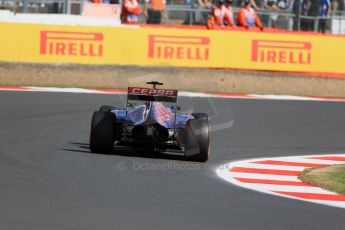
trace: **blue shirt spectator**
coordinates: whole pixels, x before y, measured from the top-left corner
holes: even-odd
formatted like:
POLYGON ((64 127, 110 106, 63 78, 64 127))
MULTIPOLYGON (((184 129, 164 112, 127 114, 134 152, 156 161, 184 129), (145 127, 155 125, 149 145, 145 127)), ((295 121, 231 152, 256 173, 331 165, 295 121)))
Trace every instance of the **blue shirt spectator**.
POLYGON ((308 15, 309 8, 310 6, 310 0, 303 0, 301 6, 301 14, 304 15, 308 15))
POLYGON ((320 11, 320 16, 326 17, 324 16, 329 16, 331 7, 331 3, 330 0, 321 0, 320 11))

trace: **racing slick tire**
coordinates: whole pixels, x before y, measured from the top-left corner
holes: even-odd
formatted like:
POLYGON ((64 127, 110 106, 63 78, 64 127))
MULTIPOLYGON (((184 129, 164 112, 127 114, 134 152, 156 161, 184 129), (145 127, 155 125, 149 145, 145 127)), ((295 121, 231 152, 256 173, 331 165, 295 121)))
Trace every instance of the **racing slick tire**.
POLYGON ((113 153, 114 149, 114 127, 116 119, 115 115, 113 113, 109 112, 99 111, 95 111, 92 117, 90 137, 90 148, 91 152, 96 153, 110 154, 113 153))
POLYGON ((104 105, 100 107, 99 111, 105 112, 109 112, 114 109, 116 108, 113 106, 104 105))
POLYGON ((186 126, 184 140, 185 138, 185 156, 188 160, 200 162, 205 162, 208 160, 209 156, 210 149, 209 146, 209 121, 205 119, 192 119, 187 121, 186 126))

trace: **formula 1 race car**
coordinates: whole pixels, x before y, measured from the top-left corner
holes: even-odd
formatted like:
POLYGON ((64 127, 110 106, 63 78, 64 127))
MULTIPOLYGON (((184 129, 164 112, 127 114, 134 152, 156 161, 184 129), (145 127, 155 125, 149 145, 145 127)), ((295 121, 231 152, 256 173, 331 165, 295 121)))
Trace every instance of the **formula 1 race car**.
POLYGON ((177 105, 177 97, 178 91, 169 89, 158 89, 156 85, 163 85, 163 83, 152 81, 146 83, 153 86, 153 88, 129 87, 127 95, 127 104, 126 108, 118 108, 111 106, 102 106, 99 110, 94 112, 92 117, 90 137, 90 150, 94 153, 101 153, 110 154, 116 152, 116 146, 129 146, 135 148, 142 148, 145 150, 155 152, 170 152, 183 153, 187 160, 202 162, 207 162, 210 150, 209 145, 210 126, 207 114, 203 113, 181 114, 177 105))

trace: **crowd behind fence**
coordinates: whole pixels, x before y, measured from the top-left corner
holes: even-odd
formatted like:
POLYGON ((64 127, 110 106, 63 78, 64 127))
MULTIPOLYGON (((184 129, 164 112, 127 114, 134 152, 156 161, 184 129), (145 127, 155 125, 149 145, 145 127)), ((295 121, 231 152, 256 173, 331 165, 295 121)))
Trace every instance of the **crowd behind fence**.
MULTIPOLYGON (((320 31, 324 26, 324 32, 329 33, 338 33, 345 34, 345 0, 330 0, 330 14, 326 16, 322 16, 314 9, 318 9, 320 0, 254 0, 256 7, 256 11, 261 20, 264 27, 277 28, 291 30, 314 31, 320 31), (303 12, 303 4, 309 3, 310 8, 307 12, 303 12), (274 1, 277 7, 271 7, 267 5, 267 1, 274 1), (298 11, 297 1, 301 4, 298 11)), ((13 10, 17 13, 65 13, 80 14, 83 9, 83 3, 91 0, 0 0, 0 5, 1 9, 13 10)), ((210 7, 199 6, 198 0, 166 0, 166 13, 162 19, 162 24, 193 25, 205 25, 211 10, 210 7)), ((243 0, 233 0, 233 8, 235 15, 235 19, 243 0)), ((104 3, 121 3, 121 0, 103 0, 104 3)), ((142 13, 140 16, 140 22, 145 24, 145 17, 142 13)), ((138 0, 143 10, 144 0, 138 0)))

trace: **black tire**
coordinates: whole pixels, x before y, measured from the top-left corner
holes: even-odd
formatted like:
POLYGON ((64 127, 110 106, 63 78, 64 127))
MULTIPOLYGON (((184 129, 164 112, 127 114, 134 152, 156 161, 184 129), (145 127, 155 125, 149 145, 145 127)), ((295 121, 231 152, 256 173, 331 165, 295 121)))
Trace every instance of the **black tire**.
POLYGON ((195 119, 200 120, 207 120, 208 122, 208 115, 205 113, 193 113, 190 115, 194 116, 195 119))
POLYGON ((110 112, 96 111, 93 113, 91 125, 90 140, 90 148, 91 152, 96 153, 110 154, 113 153, 114 147, 114 127, 116 119, 115 115, 110 112))
POLYGON ((99 111, 105 112, 109 112, 114 109, 116 108, 113 106, 104 105, 100 107, 99 111))
POLYGON ((204 119, 197 119, 193 120, 188 120, 186 124, 185 134, 184 139, 185 137, 185 155, 188 160, 200 162, 205 162, 208 160, 209 156, 210 149, 209 146, 209 121, 204 119))

